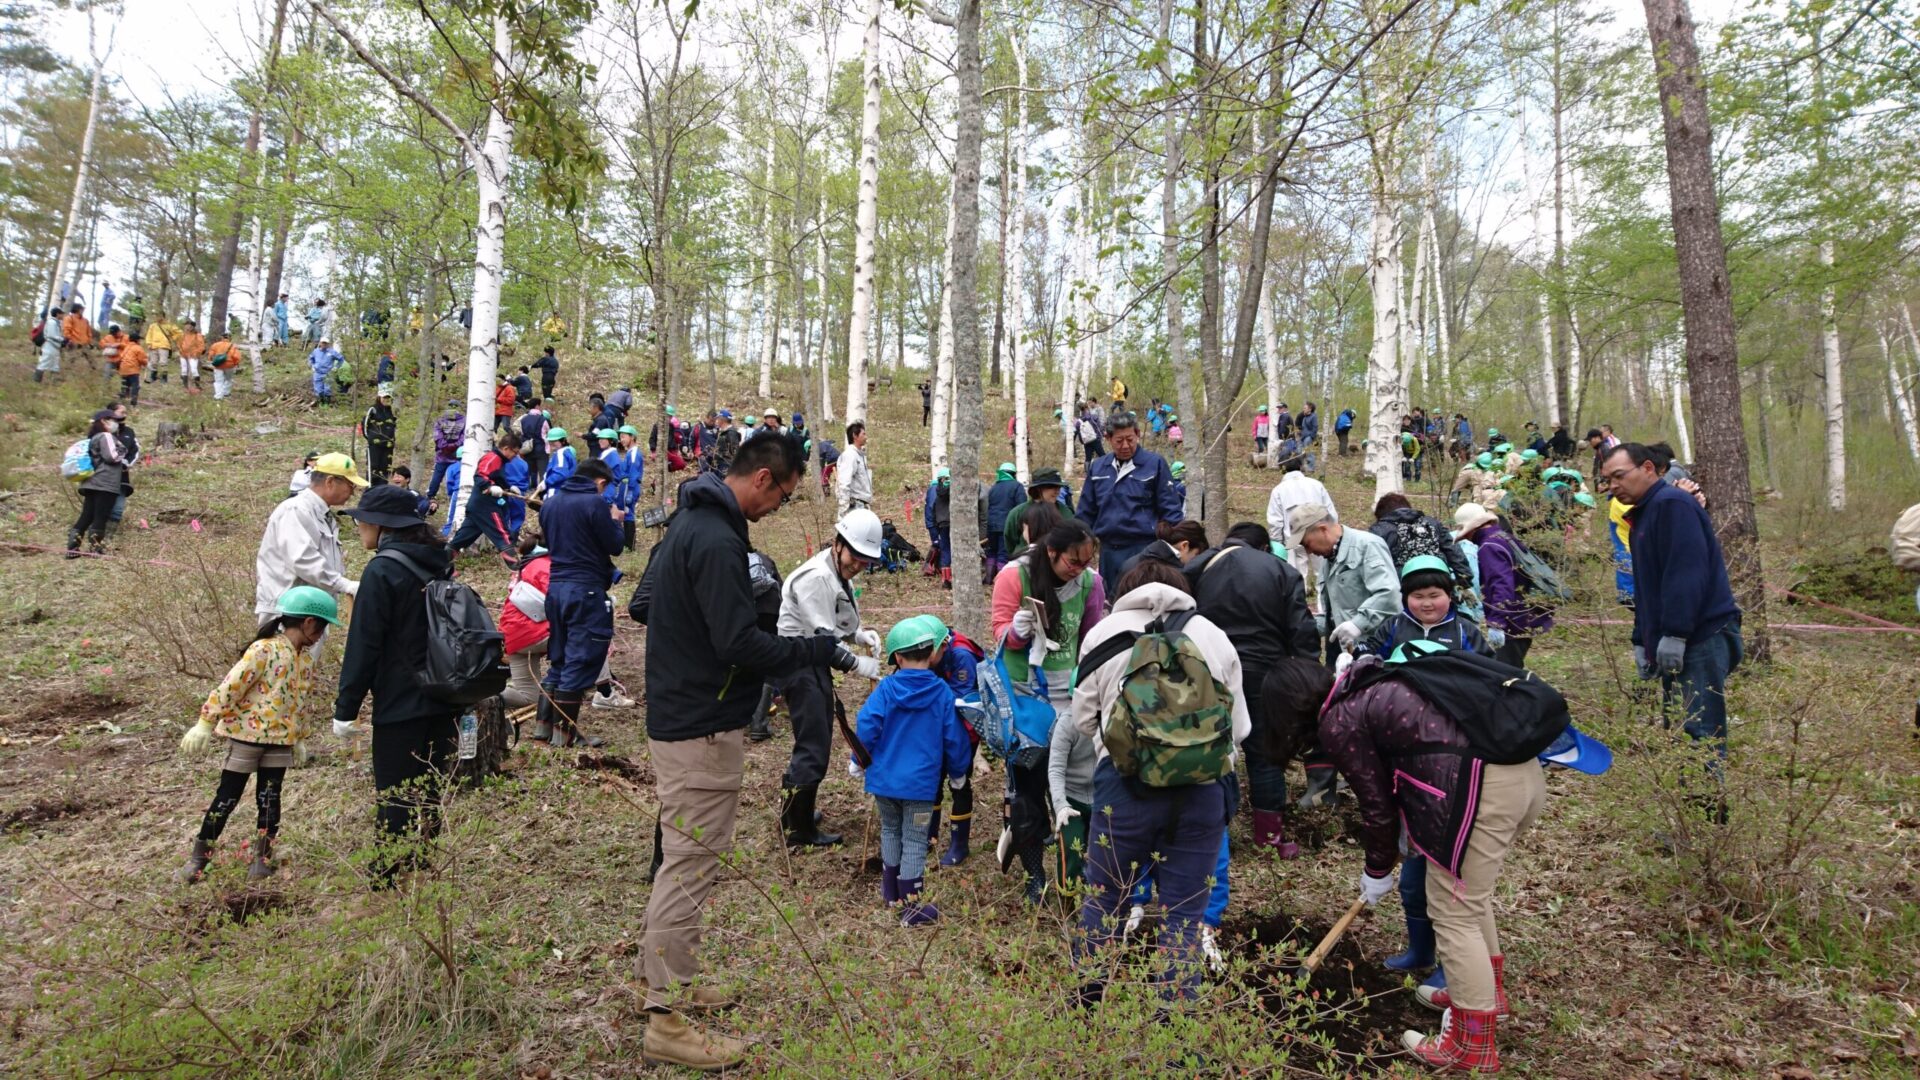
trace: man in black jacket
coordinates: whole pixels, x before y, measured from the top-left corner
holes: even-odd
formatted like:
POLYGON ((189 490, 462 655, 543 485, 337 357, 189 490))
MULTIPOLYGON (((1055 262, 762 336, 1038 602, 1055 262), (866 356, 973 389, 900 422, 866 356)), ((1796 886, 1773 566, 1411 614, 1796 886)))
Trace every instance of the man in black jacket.
POLYGON ((1223 545, 1197 554, 1184 568, 1194 593, 1197 610, 1226 634, 1241 658, 1242 686, 1255 727, 1245 744, 1249 773, 1249 801, 1253 812, 1255 844, 1273 848, 1282 859, 1298 857, 1299 845, 1285 840, 1285 759, 1265 752, 1276 741, 1262 730, 1264 711, 1257 702, 1268 673, 1285 657, 1318 659, 1321 651, 1320 635, 1307 603, 1303 576, 1284 559, 1272 555, 1268 530, 1250 521, 1232 526, 1223 545))
POLYGON ((673 1009, 676 995, 696 1006, 718 1003, 718 994, 689 986, 699 974, 700 911, 718 872, 720 854, 731 849, 744 767, 744 738, 765 678, 826 665, 876 678, 879 669, 872 657, 857 658, 830 635, 782 639, 759 628, 748 566, 748 525, 780 509, 804 480, 805 456, 799 439, 772 433, 743 444, 725 477, 705 474, 684 484, 679 507, 639 586, 647 591, 646 716, 663 833, 664 858, 649 899, 637 965, 651 1016, 642 1049, 645 1059, 701 1069, 723 1068, 742 1059, 746 1048, 740 1040, 702 1031, 673 1009))
POLYGON ((1367 530, 1386 541, 1396 570, 1418 555, 1437 555, 1446 562, 1461 596, 1472 592, 1474 585, 1473 571, 1448 527, 1436 519, 1414 509, 1406 496, 1400 493, 1390 493, 1379 498, 1374 507, 1376 520, 1367 530))

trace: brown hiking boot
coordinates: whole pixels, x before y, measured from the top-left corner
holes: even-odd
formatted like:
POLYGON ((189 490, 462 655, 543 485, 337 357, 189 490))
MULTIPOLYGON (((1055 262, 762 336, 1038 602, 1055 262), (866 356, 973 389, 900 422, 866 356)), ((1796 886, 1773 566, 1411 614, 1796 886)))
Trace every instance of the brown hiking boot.
POLYGON ((740 1063, 745 1057, 747 1044, 742 1040, 706 1031, 691 1023, 676 1012, 651 1014, 643 1042, 643 1059, 652 1063, 677 1065, 699 1071, 720 1071, 740 1063))

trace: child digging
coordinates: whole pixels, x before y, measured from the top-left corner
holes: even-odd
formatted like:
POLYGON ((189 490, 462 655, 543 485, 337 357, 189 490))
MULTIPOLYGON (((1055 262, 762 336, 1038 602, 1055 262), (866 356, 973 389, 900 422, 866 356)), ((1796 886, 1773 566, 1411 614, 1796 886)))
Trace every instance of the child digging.
POLYGON ((885 651, 898 670, 877 685, 858 714, 857 739, 871 759, 864 771, 856 760, 848 766, 855 776, 865 775, 865 789, 874 797, 879 816, 883 899, 889 909, 902 903, 901 924, 910 927, 928 925, 940 917, 935 904, 919 901, 928 851, 928 839, 943 777, 957 790, 970 772, 973 746, 956 712, 953 688, 934 670, 949 635, 946 627, 938 618, 925 614, 896 623, 886 638, 885 651))
POLYGON ((276 605, 277 617, 261 628, 259 635, 203 705, 197 723, 180 741, 184 753, 199 753, 210 747, 215 734, 227 739, 227 753, 216 794, 205 815, 188 859, 175 876, 181 883, 201 880, 213 846, 245 791, 249 774, 256 774, 257 838, 247 876, 250 881, 264 879, 275 871, 271 848, 278 831, 282 782, 287 768, 305 760, 304 739, 309 732, 301 718, 302 708, 315 685, 313 648, 338 621, 338 607, 333 597, 313 586, 295 586, 283 594, 276 605))

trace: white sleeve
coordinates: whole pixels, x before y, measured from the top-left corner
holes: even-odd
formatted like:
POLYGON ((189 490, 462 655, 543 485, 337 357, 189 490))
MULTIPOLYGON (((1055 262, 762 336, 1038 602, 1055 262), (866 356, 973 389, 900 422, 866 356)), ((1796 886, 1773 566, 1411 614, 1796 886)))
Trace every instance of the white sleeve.
POLYGON ((1285 543, 1287 539, 1284 501, 1282 497, 1280 486, 1276 484, 1271 493, 1267 510, 1268 529, 1272 539, 1285 543))

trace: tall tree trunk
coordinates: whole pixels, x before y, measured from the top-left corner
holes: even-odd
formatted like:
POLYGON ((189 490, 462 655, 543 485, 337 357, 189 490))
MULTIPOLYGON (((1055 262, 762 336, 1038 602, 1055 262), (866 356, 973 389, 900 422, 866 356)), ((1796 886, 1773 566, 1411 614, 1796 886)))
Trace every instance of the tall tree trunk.
POLYGON ((1834 266, 1834 243, 1823 239, 1818 246, 1819 263, 1829 279, 1822 284, 1819 301, 1824 382, 1824 416, 1827 504, 1833 511, 1845 511, 1847 501, 1845 433, 1846 391, 1836 312, 1836 291, 1831 279, 1834 266))
POLYGON ((956 221, 953 208, 950 202, 938 299, 937 329, 934 336, 934 360, 931 368, 930 468, 935 469, 948 465, 950 419, 953 409, 952 387, 954 362, 951 293, 954 268, 953 255, 956 221))
POLYGON ((1008 262, 1009 197, 1011 178, 1011 134, 1003 131, 1000 175, 998 187, 998 272, 996 279, 993 325, 989 349, 988 384, 1005 396, 1006 388, 1002 380, 1002 346, 1006 333, 1006 313, 1008 262))
MULTIPOLYGON (((880 64, 881 17, 887 0, 869 0, 863 52, 863 98, 852 300, 848 342, 848 380, 846 416, 850 422, 865 420, 867 408, 867 372, 870 322, 874 302, 877 202, 878 144, 881 105, 880 64)), ((831 399, 823 390, 823 401, 831 399)))
POLYGON ((757 395, 763 401, 770 397, 772 390, 772 375, 775 359, 781 302, 776 282, 776 245, 770 226, 777 145, 777 134, 770 119, 765 172, 764 197, 761 215, 761 235, 766 245, 760 285, 764 303, 761 323, 762 332, 757 395))
POLYGON ((1025 33, 1016 33, 1013 40, 1017 89, 1013 94, 1013 123, 1011 159, 1012 184, 1002 186, 1003 196, 1010 191, 1010 206, 1003 215, 1002 246, 1006 263, 1002 291, 1012 299, 1007 342, 1012 379, 1016 476, 1024 484, 1030 479, 1030 465, 1027 378, 1027 360, 1022 338, 1025 327, 1026 270, 1024 249, 1027 166, 1026 96, 1027 64, 1025 33))
MULTIPOLYGON (((104 74, 105 56, 96 59, 89 92, 87 117, 84 125, 80 150, 68 212, 54 264, 46 307, 51 307, 59 301, 59 290, 65 274, 75 227, 81 220, 81 212, 86 192, 86 179, 92 164, 92 155, 104 74)), ((92 18, 89 14, 89 51, 93 49, 92 18)), ((73 300, 78 303, 78 284, 76 280, 73 300)))
MULTIPOLYGON (((267 388, 264 356, 270 338, 262 295, 265 267, 263 257, 264 235, 264 213, 256 213, 253 217, 248 256, 249 261, 245 287, 246 310, 244 339, 249 345, 252 392, 257 395, 264 394, 267 388)), ((259 160, 258 181, 263 188, 266 180, 266 164, 264 155, 259 160)))
POLYGON ((1712 133, 1693 20, 1686 0, 1643 0, 1661 102, 1673 224, 1686 340, 1687 372, 1701 443, 1698 474, 1708 496, 1735 590, 1746 616, 1744 625, 1751 654, 1762 662, 1770 657, 1765 591, 1744 426, 1735 327, 1713 165, 1712 133))
POLYGON ((979 561, 979 459, 983 429, 978 303, 978 267, 979 197, 983 99, 980 46, 981 0, 959 0, 955 9, 958 132, 953 167, 952 202, 954 219, 952 311, 957 409, 956 436, 952 451, 951 536, 960 538, 952 558, 952 622, 967 636, 984 641, 986 627, 979 561))
POLYGON ((1373 304, 1373 330, 1368 366, 1369 417, 1365 467, 1375 481, 1374 498, 1402 490, 1398 423, 1406 408, 1404 387, 1399 383, 1398 338, 1400 333, 1399 288, 1401 221, 1382 191, 1375 191, 1370 235, 1369 280, 1373 304))
POLYGON ((1770 373, 1771 363, 1763 361, 1756 369, 1756 381, 1759 397, 1759 408, 1757 412, 1757 432, 1763 472, 1769 491, 1779 492, 1781 487, 1772 449, 1771 426, 1772 395, 1770 373))
POLYGON ((1565 226, 1566 222, 1566 180, 1563 4, 1555 3, 1552 9, 1552 29, 1550 54, 1552 136, 1552 204, 1553 220, 1551 337, 1553 341, 1552 380, 1549 386, 1554 424, 1572 423, 1574 390, 1572 383, 1573 366, 1567 286, 1565 226))
MULTIPOLYGON (((814 419, 821 422, 832 421, 834 413, 829 374, 831 356, 828 348, 829 336, 829 292, 828 253, 826 240, 825 197, 823 191, 817 219, 815 276, 820 312, 820 330, 817 360, 820 397, 819 403, 820 415, 814 419)), ((850 334, 850 340, 865 341, 866 334, 850 334)), ((859 382, 860 392, 864 394, 865 380, 863 375, 859 382)), ((855 382, 849 374, 849 394, 855 382)))
MULTIPOLYGON (((1184 301, 1180 279, 1179 182, 1183 167, 1183 150, 1178 124, 1176 84, 1171 38, 1175 0, 1160 0, 1158 32, 1162 79, 1166 94, 1162 109, 1164 156, 1161 197, 1163 298, 1165 309, 1168 356, 1174 372, 1177 409, 1184 421, 1190 423, 1197 417, 1192 372, 1187 358, 1184 301)), ((1190 472, 1185 516, 1200 517, 1200 502, 1204 496, 1203 478, 1192 473, 1205 469, 1203 463, 1190 472)))
MULTIPOLYGON (((277 299, 283 279, 286 254, 293 214, 290 207, 283 207, 276 218, 272 241, 272 250, 267 273, 266 286, 262 294, 269 305, 277 299)), ((297 110, 293 122, 287 135, 284 176, 286 190, 293 191, 298 181, 299 153, 304 144, 304 127, 300 122, 300 115, 297 110)))
MULTIPOLYGON (((476 463, 492 448, 492 420, 498 352, 513 126, 500 99, 510 63, 512 45, 505 17, 496 15, 492 25, 495 95, 489 102, 487 127, 477 160, 472 162, 477 181, 476 244, 473 279, 473 320, 468 342, 465 461, 476 463)), ((452 508, 456 529, 464 521, 464 500, 452 508)))
POLYGON ((1895 351, 1891 348, 1884 324, 1876 323, 1876 332, 1883 359, 1888 368, 1889 396, 1896 414, 1898 426, 1905 439, 1911 458, 1920 464, 1920 430, 1916 430, 1914 406, 1895 351))
POLYGON ((435 404, 441 397, 439 390, 439 370, 434 353, 435 332, 439 322, 435 314, 437 302, 436 292, 438 267, 430 263, 423 267, 424 287, 423 327, 420 335, 417 377, 414 388, 419 425, 411 448, 409 469, 414 477, 430 476, 431 461, 428 456, 433 445, 431 435, 435 414, 435 404))
POLYGON ((1680 461, 1693 462, 1693 448, 1684 409, 1683 376, 1680 357, 1675 355, 1669 345, 1667 361, 1669 398, 1672 419, 1679 448, 1680 461))
MULTIPOLYGON (((213 284, 212 308, 209 323, 212 327, 224 332, 228 319, 229 296, 237 262, 240 237, 250 198, 259 198, 258 190, 251 193, 238 191, 224 232, 213 284)), ((276 65, 285 24, 288 0, 277 0, 267 53, 265 88, 251 106, 242 162, 250 162, 259 154, 267 98, 273 91, 273 72, 276 65)))
MULTIPOLYGON (((1273 289, 1263 286, 1259 293, 1259 312, 1263 354, 1265 359, 1265 401, 1270 423, 1278 414, 1278 405, 1281 396, 1280 349, 1273 309, 1273 289)), ((1278 470, 1280 463, 1277 441, 1270 439, 1266 467, 1278 470)))

